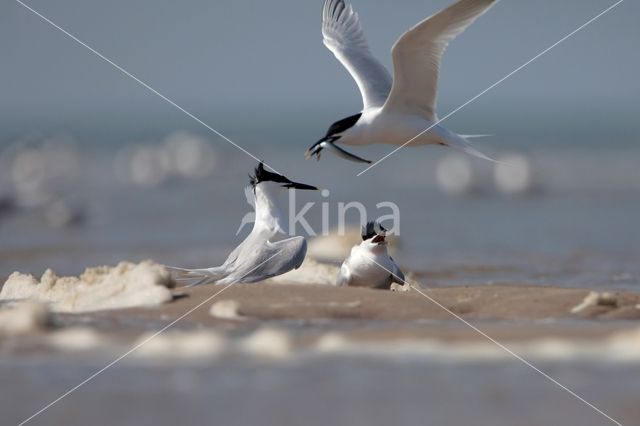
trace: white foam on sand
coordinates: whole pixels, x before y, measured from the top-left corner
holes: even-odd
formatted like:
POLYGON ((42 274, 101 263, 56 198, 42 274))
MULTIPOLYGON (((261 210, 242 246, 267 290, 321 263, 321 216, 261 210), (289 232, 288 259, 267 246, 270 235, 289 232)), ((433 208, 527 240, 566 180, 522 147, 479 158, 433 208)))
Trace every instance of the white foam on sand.
POLYGON ((212 305, 208 313, 215 318, 221 319, 234 320, 245 320, 240 311, 240 305, 238 301, 234 300, 221 300, 212 304, 212 305))
POLYGON ((52 311, 72 313, 158 305, 172 300, 171 288, 176 285, 166 267, 150 261, 145 261, 138 264, 123 262, 114 267, 103 266, 86 269, 84 273, 78 277, 59 277, 49 268, 38 281, 34 276, 14 272, 6 281, 0 292, 0 300, 16 300, 25 299, 47 303, 52 311))
POLYGON ((240 352, 252 357, 268 360, 280 360, 285 359, 291 355, 292 351, 292 346, 291 337, 288 331, 267 327, 256 330, 239 342, 238 347, 240 352))
POLYGON ((176 330, 162 333, 152 332, 146 333, 140 336, 133 345, 137 348, 132 354, 132 357, 140 359, 169 360, 174 359, 196 361, 206 361, 218 358, 228 350, 228 344, 226 336, 222 334, 212 330, 180 331, 176 330))
POLYGON ((602 293, 591 291, 585 298, 581 303, 573 307, 570 311, 571 313, 576 314, 581 312, 590 307, 597 306, 606 306, 613 307, 617 306, 617 300, 615 295, 611 293, 606 292, 602 293))
MULTIPOLYGON (((499 362, 516 359, 513 355, 493 343, 484 341, 472 342, 449 342, 430 339, 395 341, 392 345, 388 343, 370 343, 352 340, 338 333, 330 333, 317 339, 314 349, 320 353, 337 355, 374 357, 379 356, 401 356, 416 357, 423 360, 446 362, 499 362)), ((562 362, 583 361, 607 363, 623 363, 640 364, 640 326, 615 333, 601 340, 572 341, 560 338, 543 338, 522 342, 514 342, 507 345, 512 352, 528 360, 539 362, 562 362)))
POLYGON ((77 352, 82 351, 88 351, 100 349, 110 344, 109 340, 106 336, 91 328, 87 327, 72 327, 56 331, 47 336, 47 341, 50 346, 61 351, 77 352))
POLYGON ((263 326, 244 337, 230 339, 224 334, 210 329, 200 330, 175 330, 162 333, 150 332, 143 334, 137 338, 133 345, 137 349, 130 354, 133 360, 179 361, 200 362, 210 362, 226 356, 242 355, 254 359, 265 361, 281 361, 289 358, 293 353, 291 337, 287 331, 263 326))

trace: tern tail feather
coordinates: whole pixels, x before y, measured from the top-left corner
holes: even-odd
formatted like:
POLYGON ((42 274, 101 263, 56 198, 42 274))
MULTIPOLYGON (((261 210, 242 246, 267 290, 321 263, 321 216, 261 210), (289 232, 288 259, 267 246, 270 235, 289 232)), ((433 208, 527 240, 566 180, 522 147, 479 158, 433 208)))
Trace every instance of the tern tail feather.
POLYGON ((472 139, 490 137, 495 136, 492 134, 461 134, 458 136, 460 136, 465 139, 472 139))
POLYGON ((489 135, 461 135, 452 133, 445 139, 445 145, 449 146, 456 149, 464 152, 474 157, 486 160, 495 163, 502 164, 506 164, 496 160, 484 154, 475 148, 468 140, 474 138, 487 136, 489 135))
POLYGON ((176 274, 175 279, 180 282, 188 282, 187 287, 192 287, 204 284, 211 284, 225 277, 223 274, 215 268, 203 269, 190 269, 168 266, 165 267, 176 274))

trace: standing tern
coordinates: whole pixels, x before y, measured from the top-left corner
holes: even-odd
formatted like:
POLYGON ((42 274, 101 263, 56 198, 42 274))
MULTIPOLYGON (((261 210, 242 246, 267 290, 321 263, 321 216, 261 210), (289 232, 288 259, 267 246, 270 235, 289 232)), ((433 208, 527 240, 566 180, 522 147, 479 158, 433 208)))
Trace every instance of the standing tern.
POLYGON ((369 222, 363 227, 362 234, 363 242, 353 247, 349 256, 342 264, 337 279, 337 286, 344 286, 367 287, 373 288, 389 289, 394 282, 404 285, 405 279, 403 274, 387 251, 385 238, 386 230, 376 222, 369 222))
POLYGON ((294 182, 282 175, 270 172, 265 169, 261 162, 250 177, 250 182, 255 202, 255 221, 252 231, 242 243, 232 251, 226 260, 221 266, 199 269, 188 269, 169 267, 180 275, 177 279, 189 281, 189 286, 216 283, 214 284, 250 283, 264 280, 268 278, 283 274, 299 267, 302 263, 306 254, 307 244, 304 237, 298 236, 277 241, 273 241, 278 234, 286 234, 283 224, 283 217, 276 203, 279 194, 285 189, 318 190, 315 186, 294 182))
POLYGON ((361 112, 333 123, 323 137, 306 151, 305 155, 307 159, 315 155, 319 161, 322 149, 329 148, 336 154, 351 161, 372 163, 337 146, 336 142, 348 145, 362 145, 383 143, 401 146, 409 142, 416 145, 437 144, 456 148, 477 157, 493 161, 470 145, 468 139, 486 135, 463 135, 455 133, 439 125, 436 110, 437 86, 441 58, 449 43, 491 7, 498 0, 460 0, 416 25, 403 34, 392 47, 394 74, 393 80, 387 70, 371 53, 358 18, 351 5, 342 0, 324 0, 322 30, 324 43, 354 78, 362 95, 363 107, 361 112))

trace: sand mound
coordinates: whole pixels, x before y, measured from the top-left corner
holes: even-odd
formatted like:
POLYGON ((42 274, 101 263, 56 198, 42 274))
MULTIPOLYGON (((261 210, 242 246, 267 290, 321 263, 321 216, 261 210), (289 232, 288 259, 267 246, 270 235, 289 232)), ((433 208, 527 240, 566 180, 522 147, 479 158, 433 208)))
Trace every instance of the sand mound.
POLYGON ((46 330, 52 325, 52 321, 50 313, 46 306, 42 303, 30 301, 22 301, 3 308, 0 312, 0 335, 19 335, 33 333, 46 330))
POLYGON ((313 258, 307 256, 300 268, 270 279, 265 282, 295 284, 309 284, 336 285, 336 280, 339 270, 339 265, 328 263, 320 262, 313 258))
POLYGON ((601 293, 591 291, 585 298, 581 303, 573 307, 570 311, 571 313, 576 314, 581 312, 589 308, 599 306, 610 307, 614 308, 618 306, 617 300, 615 295, 607 292, 601 293))
POLYGON ((86 269, 84 273, 78 277, 59 277, 51 270, 46 270, 39 282, 34 276, 14 272, 5 283, 0 293, 0 300, 28 299, 48 303, 52 311, 59 312, 81 312, 157 305, 173 300, 170 290, 175 284, 168 270, 162 266, 148 260, 138 264, 123 262, 114 267, 105 266, 86 269))
MULTIPOLYGON (((319 235, 311 239, 308 243, 307 255, 323 261, 328 261, 341 262, 350 254, 352 247, 362 242, 361 232, 360 228, 348 227, 342 234, 336 229, 332 230, 326 235, 319 235)), ((399 245, 399 240, 397 236, 393 235, 388 235, 387 239, 388 243, 388 248, 393 256, 399 245)))
MULTIPOLYGON (((384 341, 374 342, 354 339, 339 333, 331 332, 319 337, 312 348, 320 353, 337 355, 374 356, 394 356, 401 355, 418 357, 422 360, 428 359, 436 361, 453 362, 467 361, 484 362, 515 360, 514 355, 495 344, 486 340, 472 341, 444 341, 432 338, 408 340, 394 340, 392 345, 384 341)), ((640 362, 640 327, 615 333, 602 340, 571 339, 556 337, 544 337, 518 342, 511 342, 507 345, 512 352, 528 360, 539 362, 572 362, 578 360, 595 362, 626 363, 636 364, 640 362)))
POLYGON ((234 300, 223 300, 213 303, 208 313, 215 318, 221 319, 234 320, 242 320, 246 319, 240 311, 240 305, 238 301, 234 300))

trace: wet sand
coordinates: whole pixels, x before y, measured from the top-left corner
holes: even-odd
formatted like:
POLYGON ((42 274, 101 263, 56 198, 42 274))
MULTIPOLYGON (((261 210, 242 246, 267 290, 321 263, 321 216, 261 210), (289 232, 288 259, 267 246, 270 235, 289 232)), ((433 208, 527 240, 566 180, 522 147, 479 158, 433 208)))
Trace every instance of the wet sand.
MULTIPOLYGON (((376 329, 396 328, 396 333, 380 332, 381 338, 412 337, 411 329, 418 336, 433 335, 447 339, 462 335, 472 338, 482 338, 447 310, 470 322, 479 322, 491 327, 502 329, 501 335, 517 338, 546 333, 553 335, 566 332, 583 335, 598 335, 598 330, 615 329, 607 324, 617 320, 640 320, 640 295, 629 292, 615 292, 616 305, 590 306, 577 313, 570 312, 590 294, 589 290, 536 286, 500 285, 469 286, 422 289, 423 295, 414 289, 407 292, 395 292, 358 288, 338 288, 324 285, 238 284, 230 287, 175 325, 182 328, 197 327, 213 327, 246 328, 273 323, 302 332, 307 328, 325 330, 352 330, 371 335, 377 334, 376 329), (209 314, 209 306, 222 301, 235 301, 241 321, 214 317, 209 314), (450 329, 459 327, 459 333, 450 334, 450 329), (510 332, 509 328, 515 328, 518 332, 510 332)), ((137 308, 118 311, 117 317, 134 319, 141 323, 175 319, 198 305, 222 288, 206 286, 176 290, 177 297, 173 302, 153 308, 137 308)), ((106 318, 114 314, 103 313, 106 318)))
POLYGON ((359 288, 338 288, 334 286, 262 283, 258 284, 236 284, 225 289, 221 286, 179 287, 171 289, 174 300, 155 306, 76 313, 51 313, 53 328, 44 332, 83 326, 123 343, 131 342, 143 332, 160 329, 177 320, 170 329, 181 331, 210 330, 222 333, 234 339, 265 327, 279 328, 289 335, 297 349, 307 348, 327 333, 337 333, 353 342, 371 343, 433 339, 444 342, 487 342, 486 338, 463 321, 473 324, 493 338, 502 341, 526 341, 545 338, 557 338, 569 341, 598 340, 640 324, 640 294, 629 292, 606 293, 605 301, 597 299, 603 294, 585 290, 546 286, 508 285, 487 285, 432 288, 411 288, 407 293, 359 288), (219 309, 214 315, 210 312, 213 305, 219 309))
MULTIPOLYGON (((589 294, 588 290, 574 289, 546 286, 504 285, 492 285, 427 288, 412 289, 407 292, 398 292, 361 288, 336 287, 323 285, 247 284, 238 284, 230 287, 212 300, 238 300, 242 315, 260 320, 281 319, 311 319, 315 318, 412 321, 430 319, 452 319, 452 315, 431 301, 428 296, 453 312, 468 318, 503 320, 565 318, 576 317, 569 311, 589 294)), ((579 316, 585 318, 633 318, 640 319, 640 309, 635 308, 640 301, 640 294, 629 292, 619 292, 615 294, 616 306, 598 306, 593 309, 585 309, 579 316)), ((186 309, 211 295, 220 288, 203 286, 181 290, 177 288, 177 293, 186 295, 160 308, 167 313, 176 313, 186 309)), ((193 318, 203 319, 197 315, 193 318)))
MULTIPOLYGON (((155 306, 73 313, 49 312, 46 318, 38 308, 38 321, 24 323, 12 334, 0 331, 0 376, 4 379, 0 402, 7 424, 16 424, 137 345, 143 344, 120 362, 34 420, 33 424, 90 423, 98 425, 171 424, 327 424, 380 425, 394 423, 474 424, 485 425, 537 424, 604 425, 609 421, 495 345, 461 319, 518 353, 622 422, 631 425, 638 415, 640 348, 640 294, 629 292, 598 294, 581 289, 513 284, 419 288, 439 305, 413 289, 402 292, 314 285, 262 283, 188 288, 170 288, 174 300, 155 306), (153 334, 197 308, 158 337, 153 334)), ((19 308, 10 302, 3 302, 0 313, 19 308)))

